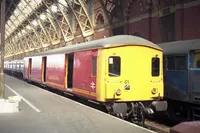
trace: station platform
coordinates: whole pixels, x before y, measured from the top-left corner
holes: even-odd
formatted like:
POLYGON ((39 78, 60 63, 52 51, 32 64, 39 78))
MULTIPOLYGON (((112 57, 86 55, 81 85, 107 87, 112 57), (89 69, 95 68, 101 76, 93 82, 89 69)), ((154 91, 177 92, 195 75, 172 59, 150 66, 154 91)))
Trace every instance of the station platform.
POLYGON ((125 121, 104 113, 98 110, 94 109, 82 104, 67 98, 48 91, 33 85, 27 83, 23 81, 7 75, 5 75, 5 93, 6 97, 11 96, 19 95, 22 97, 22 101, 20 103, 20 112, 9 114, 0 114, 0 127, 1 133, 152 133, 154 132, 125 121))

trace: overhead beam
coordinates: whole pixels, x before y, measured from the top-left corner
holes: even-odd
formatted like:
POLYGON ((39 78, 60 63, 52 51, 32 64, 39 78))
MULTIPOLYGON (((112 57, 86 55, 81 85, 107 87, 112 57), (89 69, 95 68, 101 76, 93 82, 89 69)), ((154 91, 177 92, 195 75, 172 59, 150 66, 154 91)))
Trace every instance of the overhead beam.
POLYGON ((85 3, 84 4, 82 0, 70 0, 72 1, 65 0, 65 2, 66 2, 73 13, 80 27, 82 35, 84 36, 82 37, 86 37, 92 35, 94 32, 94 28, 91 20, 87 11, 85 3))

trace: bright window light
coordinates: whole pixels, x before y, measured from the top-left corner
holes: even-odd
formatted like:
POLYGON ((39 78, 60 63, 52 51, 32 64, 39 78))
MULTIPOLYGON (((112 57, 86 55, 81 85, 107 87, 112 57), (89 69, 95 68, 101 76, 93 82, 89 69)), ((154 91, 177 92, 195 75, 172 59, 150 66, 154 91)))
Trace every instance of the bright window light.
POLYGON ((33 20, 32 23, 34 26, 38 26, 36 25, 38 24, 36 20, 33 20))
POLYGON ((40 4, 42 1, 43 0, 33 0, 38 4, 40 4))
POLYGON ((22 33, 26 33, 26 32, 23 28, 22 33))
POLYGON ((67 6, 67 4, 65 0, 59 0, 57 1, 63 5, 67 6))
POLYGON ((57 6, 53 5, 52 4, 51 9, 53 12, 57 12, 57 6))
POLYGON ((28 24, 26 27, 29 31, 31 28, 28 24))
POLYGON ((46 16, 43 14, 41 14, 40 17, 43 21, 44 20, 46 19, 46 16))

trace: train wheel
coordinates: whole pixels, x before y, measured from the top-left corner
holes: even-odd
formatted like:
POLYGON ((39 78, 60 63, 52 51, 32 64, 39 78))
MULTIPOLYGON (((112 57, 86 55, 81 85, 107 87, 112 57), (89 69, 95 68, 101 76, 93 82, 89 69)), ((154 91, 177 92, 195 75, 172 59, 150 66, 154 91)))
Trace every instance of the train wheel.
POLYGON ((142 103, 138 102, 139 103, 135 103, 133 109, 133 115, 132 122, 136 124, 138 124, 144 127, 145 125, 144 120, 145 122, 145 116, 144 107, 142 103))
POLYGON ((106 103, 106 108, 109 114, 116 116, 122 119, 128 119, 130 115, 131 113, 132 115, 132 107, 131 103, 108 103, 107 105, 106 103))

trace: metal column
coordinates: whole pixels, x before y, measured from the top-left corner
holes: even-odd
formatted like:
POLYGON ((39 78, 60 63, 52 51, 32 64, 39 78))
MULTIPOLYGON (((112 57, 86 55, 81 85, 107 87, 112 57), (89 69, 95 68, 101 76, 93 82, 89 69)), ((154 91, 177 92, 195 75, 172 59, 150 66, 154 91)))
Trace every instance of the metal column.
POLYGON ((0 64, 1 62, 0 75, 0 98, 5 98, 4 87, 4 52, 5 36, 5 0, 1 0, 1 17, 0 32, 0 40, 1 38, 0 43, 0 48, 1 56, 1 60, 0 64))

